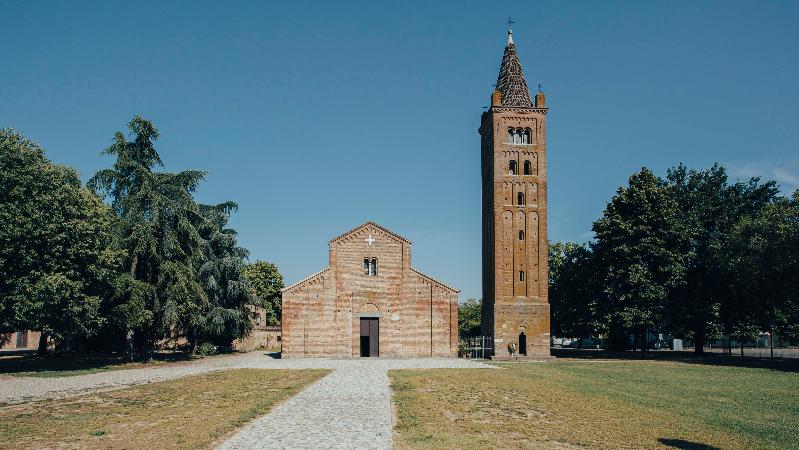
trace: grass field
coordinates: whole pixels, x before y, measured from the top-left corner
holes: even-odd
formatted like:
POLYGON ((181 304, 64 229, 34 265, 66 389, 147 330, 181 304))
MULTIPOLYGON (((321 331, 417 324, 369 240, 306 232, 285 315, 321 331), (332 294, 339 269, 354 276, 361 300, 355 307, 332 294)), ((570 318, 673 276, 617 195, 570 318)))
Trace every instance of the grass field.
POLYGON ((149 384, 125 389, 58 400, 48 400, 0 408, 0 448, 156 448, 161 449, 184 448, 205 448, 252 419, 266 413, 279 402, 291 396, 329 372, 325 370, 275 370, 241 369, 216 372, 169 381, 149 384))
POLYGON ((670 361, 558 361, 546 363, 515 363, 497 364, 505 370, 461 369, 457 370, 391 371, 392 392, 398 418, 395 430, 395 443, 398 448, 664 448, 697 449, 799 448, 799 375, 794 364, 780 369, 759 367, 753 368, 670 361))

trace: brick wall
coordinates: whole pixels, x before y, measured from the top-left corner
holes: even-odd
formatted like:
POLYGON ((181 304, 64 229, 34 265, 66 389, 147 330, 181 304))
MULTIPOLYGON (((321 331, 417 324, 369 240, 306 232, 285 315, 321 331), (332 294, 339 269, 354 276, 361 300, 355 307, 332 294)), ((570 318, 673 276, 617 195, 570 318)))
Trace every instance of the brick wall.
POLYGON ((379 318, 380 357, 455 356, 457 352, 457 313, 458 291, 421 273, 411 267, 411 242, 376 224, 367 223, 329 242, 330 263, 328 268, 284 290, 283 297, 282 338, 283 357, 306 356, 319 356, 356 357, 360 355, 360 318, 379 318), (364 258, 377 260, 377 276, 371 276, 364 272, 364 258))
MULTIPOLYGON (((495 355, 508 356, 508 343, 518 343, 522 332, 526 336, 528 356, 549 356, 550 316, 548 300, 547 234, 546 129, 546 108, 513 108, 493 107, 483 115, 480 129, 481 139, 483 198, 483 290, 482 333, 495 337, 495 355), (531 138, 528 144, 509 143, 508 128, 530 130, 531 138), (529 160, 530 166, 529 174, 525 174, 524 167, 529 160), (510 171, 511 161, 515 162, 515 174, 510 171), (518 202, 520 192, 524 198, 523 205, 518 202), (524 272, 524 279, 520 279, 520 272, 524 272)), ((542 93, 540 103, 544 102, 542 93)))

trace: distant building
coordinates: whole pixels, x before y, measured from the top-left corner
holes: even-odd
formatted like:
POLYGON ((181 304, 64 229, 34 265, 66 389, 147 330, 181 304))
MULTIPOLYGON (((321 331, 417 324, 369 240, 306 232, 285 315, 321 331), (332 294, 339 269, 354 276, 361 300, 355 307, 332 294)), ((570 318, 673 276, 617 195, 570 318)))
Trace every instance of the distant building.
POLYGON ((32 331, 20 331, 4 335, 0 335, 0 350, 33 350, 38 349, 39 341, 41 334, 40 332, 32 331))
POLYGON ((282 303, 282 357, 393 357, 456 356, 458 339, 458 295, 459 291, 416 270, 411 265, 411 242, 374 222, 367 222, 329 242, 329 267, 283 290, 282 303))

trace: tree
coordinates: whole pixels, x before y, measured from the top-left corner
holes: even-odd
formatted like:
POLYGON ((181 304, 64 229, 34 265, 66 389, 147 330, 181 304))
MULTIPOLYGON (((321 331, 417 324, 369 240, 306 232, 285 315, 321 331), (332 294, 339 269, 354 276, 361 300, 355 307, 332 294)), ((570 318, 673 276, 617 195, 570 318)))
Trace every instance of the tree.
POLYGON ((729 287, 727 300, 724 304, 724 322, 729 333, 747 337, 759 331, 776 332, 784 336, 793 337, 799 336, 799 191, 795 191, 791 199, 780 197, 751 215, 745 215, 735 224, 729 237, 722 245, 721 252, 727 282, 729 287))
POLYGON ((678 205, 671 195, 664 181, 656 176, 646 167, 629 178, 628 186, 620 188, 605 209, 602 217, 592 225, 597 239, 594 250, 602 276, 599 282, 607 299, 602 302, 600 314, 609 327, 612 347, 618 349, 624 346, 626 332, 633 332, 639 339, 644 350, 646 331, 662 324, 665 308, 671 290, 679 286, 684 278, 682 256, 679 250, 686 246, 682 243, 683 233, 676 218, 678 205))
POLYGON ((258 260, 246 266, 244 270, 244 276, 249 283, 255 297, 254 303, 266 310, 266 320, 268 325, 276 325, 280 323, 281 319, 281 297, 284 286, 284 280, 276 265, 269 262, 258 260))
POLYGON ((458 328, 459 338, 480 336, 481 324, 481 317, 482 299, 471 298, 458 305, 458 328))
POLYGON ((102 153, 117 157, 113 167, 98 172, 89 180, 89 187, 111 199, 111 205, 117 216, 117 244, 126 254, 128 275, 116 284, 116 294, 107 309, 112 315, 112 321, 125 329, 126 352, 132 360, 133 338, 138 336, 139 347, 151 352, 157 339, 198 327, 208 307, 208 299, 196 276, 196 269, 202 257, 203 240, 198 229, 205 220, 192 195, 200 181, 204 178, 204 172, 190 170, 177 173, 155 172, 154 168, 164 166, 154 146, 159 134, 151 122, 137 116, 128 125, 134 137, 130 143, 120 131, 115 134, 114 143, 102 153))
POLYGON ((601 289, 596 284, 596 277, 594 270, 593 254, 589 246, 580 244, 555 242, 549 245, 549 301, 551 306, 552 326, 552 333, 557 336, 564 337, 576 337, 582 340, 601 330, 602 326, 597 320, 597 312, 600 301, 601 289))
POLYGON ((205 241, 204 258, 198 272, 199 280, 208 298, 208 308, 199 328, 189 330, 189 337, 193 344, 193 354, 199 338, 226 347, 230 346, 233 340, 247 335, 251 327, 247 306, 256 300, 244 276, 245 262, 248 252, 236 244, 236 231, 226 227, 231 212, 237 209, 237 205, 231 201, 213 206, 202 205, 203 216, 206 220, 200 231, 205 241))
POLYGON ((747 183, 728 184, 725 169, 717 164, 707 170, 689 170, 683 164, 669 170, 667 176, 669 191, 678 204, 677 212, 683 234, 681 241, 684 267, 684 279, 679 289, 673 290, 669 304, 668 322, 676 332, 690 334, 694 341, 695 353, 702 353, 707 335, 718 327, 720 310, 723 297, 724 287, 720 271, 724 261, 719 256, 718 248, 731 231, 734 224, 744 215, 754 214, 772 201, 777 193, 774 181, 759 185, 757 178, 747 183))
POLYGON ((100 299, 108 293, 115 280, 119 254, 110 250, 113 213, 98 197, 83 187, 76 170, 49 162, 40 147, 13 130, 0 130, 0 333, 26 329, 42 331, 39 352, 45 352, 48 337, 54 338, 59 346, 70 346, 77 339, 97 333, 102 321, 99 311, 100 299))

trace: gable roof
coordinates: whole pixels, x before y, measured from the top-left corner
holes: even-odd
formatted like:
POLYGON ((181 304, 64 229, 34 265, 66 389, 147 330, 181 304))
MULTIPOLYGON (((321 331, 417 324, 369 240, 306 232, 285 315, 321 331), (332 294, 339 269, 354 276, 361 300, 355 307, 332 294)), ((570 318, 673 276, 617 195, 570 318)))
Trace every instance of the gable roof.
POLYGON ((328 271, 329 267, 323 269, 288 286, 284 287, 280 292, 285 292, 291 289, 299 286, 328 271))
POLYGON ((501 106, 506 107, 532 108, 532 104, 531 97, 515 47, 512 38, 512 33, 509 29, 509 40, 505 49, 496 85, 496 89, 501 92, 501 106))
POLYGON ((444 288, 455 292, 460 294, 460 290, 449 285, 420 271, 412 267, 411 266, 410 270, 420 276, 444 288))
POLYGON ((368 221, 334 238, 329 241, 330 245, 331 244, 353 233, 355 233, 368 226, 372 226, 396 238, 409 244, 413 244, 411 241, 396 233, 372 221, 368 221))

